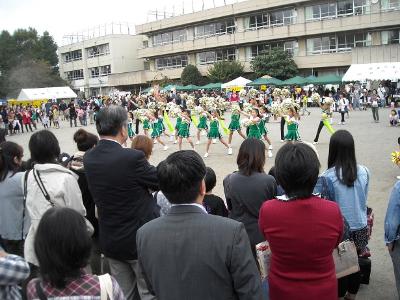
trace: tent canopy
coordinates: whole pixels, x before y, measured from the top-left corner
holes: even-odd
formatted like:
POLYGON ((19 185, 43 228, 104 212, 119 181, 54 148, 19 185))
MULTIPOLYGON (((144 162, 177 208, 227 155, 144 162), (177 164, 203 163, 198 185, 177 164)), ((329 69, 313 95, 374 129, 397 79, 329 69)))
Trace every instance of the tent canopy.
POLYGON ((320 77, 315 77, 309 81, 307 82, 317 85, 336 84, 338 84, 342 82, 342 77, 338 75, 334 74, 327 74, 329 75, 318 76, 320 77))
POLYGON ((276 85, 278 86, 282 84, 282 81, 278 79, 272 77, 266 78, 264 76, 260 78, 259 78, 254 81, 251 82, 246 85, 248 86, 252 86, 269 85, 276 85))
POLYGON ((210 83, 208 84, 200 87, 200 88, 206 90, 221 89, 222 83, 210 83))
POLYGON ((223 86, 220 86, 224 89, 228 88, 237 87, 244 87, 249 83, 252 81, 242 77, 239 77, 227 83, 221 85, 223 86))
POLYGON ((196 85, 190 84, 191 85, 182 86, 178 86, 177 85, 176 90, 181 91, 192 91, 200 89, 202 87, 200 87, 196 85))
POLYGON ((298 86, 306 85, 307 83, 307 79, 303 77, 299 76, 296 76, 294 77, 286 80, 281 84, 286 85, 300 85, 298 86))
POLYGON ((381 80, 385 80, 398 81, 400 78, 400 62, 393 62, 389 63, 381 63, 359 64, 352 64, 342 79, 343 82, 359 81, 363 82, 367 80, 372 80, 372 81, 376 80, 380 81, 381 80))
POLYGON ((50 99, 65 99, 76 98, 77 96, 75 92, 69 87, 49 87, 47 88, 22 89, 21 89, 20 93, 17 99, 18 100, 29 100, 50 99))

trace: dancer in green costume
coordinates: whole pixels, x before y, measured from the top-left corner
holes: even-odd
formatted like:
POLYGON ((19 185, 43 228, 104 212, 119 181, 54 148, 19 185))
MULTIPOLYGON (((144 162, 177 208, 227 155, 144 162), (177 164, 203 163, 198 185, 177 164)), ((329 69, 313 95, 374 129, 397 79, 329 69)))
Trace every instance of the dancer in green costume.
POLYGON ((204 131, 208 133, 208 129, 207 120, 208 120, 207 116, 207 112, 204 111, 200 113, 199 122, 198 126, 197 127, 197 140, 196 145, 200 144, 200 135, 202 131, 204 131))
POLYGON ((181 115, 180 118, 181 119, 177 135, 178 135, 178 140, 179 150, 183 149, 182 148, 182 141, 184 138, 188 141, 194 151, 194 145, 190 137, 190 127, 191 119, 188 111, 184 110, 181 115))
POLYGON ((233 106, 232 108, 231 121, 228 127, 229 130, 228 145, 231 146, 233 134, 236 131, 244 140, 246 137, 241 130, 240 119, 240 107, 238 106, 233 106))
POLYGON ((208 114, 210 122, 209 131, 207 136, 208 140, 206 148, 206 152, 204 156, 206 159, 209 155, 209 149, 213 139, 219 139, 219 140, 228 150, 228 155, 232 155, 232 148, 230 148, 223 138, 219 130, 219 124, 220 116, 219 116, 217 111, 214 111, 210 114, 208 114))

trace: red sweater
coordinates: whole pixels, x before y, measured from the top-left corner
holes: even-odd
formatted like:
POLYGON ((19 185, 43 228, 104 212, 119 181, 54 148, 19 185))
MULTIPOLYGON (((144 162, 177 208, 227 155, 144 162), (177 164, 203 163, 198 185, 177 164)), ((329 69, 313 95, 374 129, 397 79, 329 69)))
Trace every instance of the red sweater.
POLYGON ((332 256, 333 249, 339 244, 343 233, 343 219, 339 208, 336 203, 313 196, 307 199, 286 201, 276 200, 265 201, 261 208, 259 218, 259 224, 261 231, 270 245, 272 254, 269 276, 270 300, 283 299, 310 300, 338 300, 337 283, 334 262, 332 256))

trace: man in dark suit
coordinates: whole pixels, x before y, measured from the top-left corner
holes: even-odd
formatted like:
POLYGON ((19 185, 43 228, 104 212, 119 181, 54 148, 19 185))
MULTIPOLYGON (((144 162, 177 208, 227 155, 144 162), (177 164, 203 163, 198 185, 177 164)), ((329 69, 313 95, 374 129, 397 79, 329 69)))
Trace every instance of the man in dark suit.
MULTIPOLYGON (((121 147, 127 139, 127 111, 121 107, 112 105, 99 111, 96 120, 96 127, 100 137, 98 145, 84 155, 84 166, 89 188, 98 210, 100 247, 110 263, 111 272, 121 287, 127 299, 140 299, 136 289, 137 267, 136 232, 145 223, 159 216, 156 204, 148 189, 157 190, 158 186, 157 172, 155 167, 150 165, 146 159, 143 152, 121 147)), ((138 290, 142 287, 138 284, 138 290)))
POLYGON ((197 300, 244 299, 249 300, 262 299, 260 277, 250 247, 250 243, 243 224, 230 219, 212 215, 208 215, 202 204, 206 190, 204 180, 206 168, 201 157, 195 151, 180 151, 172 154, 158 166, 157 171, 161 190, 172 205, 169 214, 145 224, 137 232, 137 246, 140 271, 146 282, 149 290, 157 299, 168 300, 186 299, 197 300))

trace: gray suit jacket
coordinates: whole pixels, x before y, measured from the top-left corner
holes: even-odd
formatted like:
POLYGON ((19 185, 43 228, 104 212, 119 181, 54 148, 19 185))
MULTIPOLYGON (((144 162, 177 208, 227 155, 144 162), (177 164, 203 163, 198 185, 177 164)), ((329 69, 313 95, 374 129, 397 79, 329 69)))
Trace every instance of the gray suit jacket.
POLYGON ((142 274, 146 281, 150 291, 160 300, 214 300, 234 299, 258 300, 262 299, 260 276, 251 251, 248 237, 242 223, 226 218, 206 214, 199 207, 187 205, 172 207, 168 215, 149 222, 139 229, 137 236, 138 259, 142 274))

